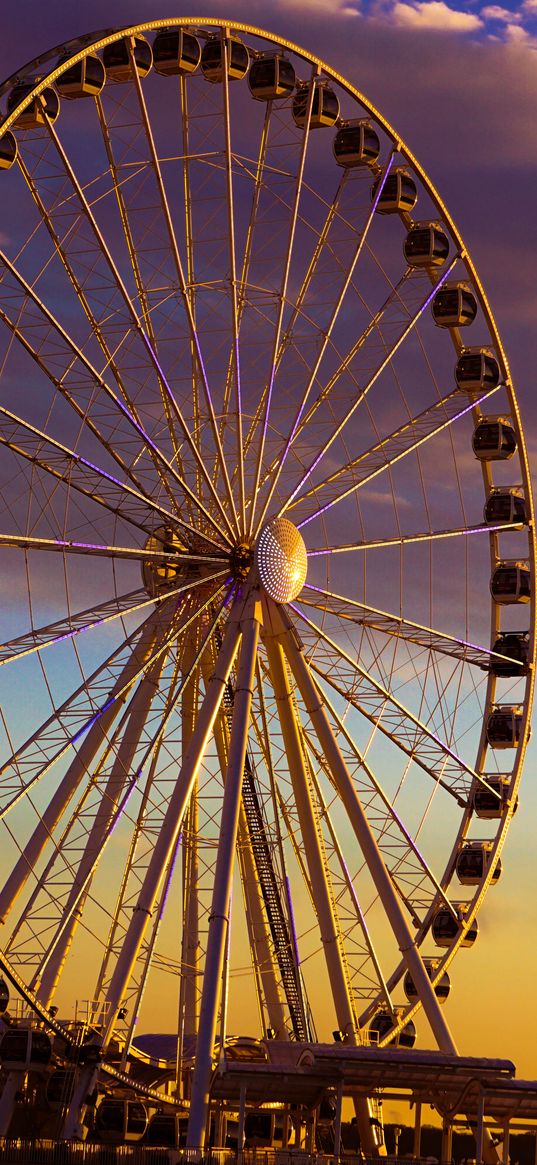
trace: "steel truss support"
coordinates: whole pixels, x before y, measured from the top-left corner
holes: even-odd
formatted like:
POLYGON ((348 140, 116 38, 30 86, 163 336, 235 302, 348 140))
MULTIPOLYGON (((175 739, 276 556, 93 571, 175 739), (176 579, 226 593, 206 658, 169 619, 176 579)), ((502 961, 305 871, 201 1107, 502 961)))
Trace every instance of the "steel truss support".
MULTIPOLYGON (((264 641, 267 653, 270 674, 280 721, 307 864, 338 1024, 349 1044, 357 1044, 361 1041, 346 968, 341 931, 326 872, 326 862, 322 846, 319 821, 315 810, 304 751, 297 721, 282 645, 270 630, 270 607, 268 617, 264 618, 264 641)), ((367 1156, 375 1155, 378 1147, 373 1134, 370 1109, 367 1101, 357 1098, 355 1106, 362 1148, 367 1156)))
POLYGON ((123 668, 108 698, 106 708, 90 727, 66 773, 42 815, 30 839, 0 893, 0 920, 4 922, 16 899, 23 888, 38 859, 77 788, 90 770, 94 759, 106 738, 106 734, 129 695, 130 687, 148 659, 156 641, 160 616, 157 611, 148 621, 146 628, 123 668))
MULTIPOLYGON (((118 1012, 155 906, 161 884, 177 841, 178 836, 206 750, 240 641, 240 624, 245 602, 239 598, 231 614, 217 662, 198 715, 197 723, 178 776, 144 880, 102 1007, 100 1044, 105 1048, 113 1032, 118 1012)), ((67 1139, 80 1135, 87 1095, 93 1087, 98 1071, 93 1068, 85 1068, 80 1072, 62 1134, 67 1139)))
MULTIPOLYGON (((262 894, 253 851, 249 826, 244 803, 244 790, 246 775, 246 766, 243 779, 238 831, 238 859, 240 867, 247 927, 252 955, 252 968, 255 980, 260 1019, 263 1027, 266 1012, 269 1024, 278 1034, 278 1038, 287 1039, 286 1020, 276 963, 272 954, 269 931, 265 913, 262 894)), ((227 770, 229 753, 229 728, 232 721, 232 713, 219 715, 215 725, 215 739, 223 781, 227 770)))
POLYGON ((88 879, 91 879, 98 855, 104 848, 109 837, 109 828, 130 773, 134 757, 156 693, 165 660, 164 652, 147 673, 133 697, 126 726, 104 790, 100 804, 87 838, 85 846, 64 910, 65 916, 71 916, 68 924, 60 935, 47 962, 41 965, 36 977, 40 983, 38 994, 45 1006, 49 1007, 71 945, 81 912, 85 896, 89 888, 88 879), (83 897, 77 905, 76 901, 82 892, 83 897))
POLYGON ((314 681, 283 609, 270 602, 267 606, 271 634, 281 645, 313 725, 336 787, 341 797, 361 850, 391 926, 406 966, 412 976, 439 1049, 457 1055, 457 1050, 426 971, 413 935, 401 907, 398 896, 338 745, 326 713, 321 693, 314 681))
POLYGON ((238 832, 242 789, 261 615, 259 598, 252 586, 247 596, 240 624, 242 642, 236 682, 232 725, 212 902, 209 924, 200 1014, 200 1021, 191 1097, 191 1105, 187 1137, 187 1148, 204 1149, 219 1001, 229 921, 228 916, 238 832))

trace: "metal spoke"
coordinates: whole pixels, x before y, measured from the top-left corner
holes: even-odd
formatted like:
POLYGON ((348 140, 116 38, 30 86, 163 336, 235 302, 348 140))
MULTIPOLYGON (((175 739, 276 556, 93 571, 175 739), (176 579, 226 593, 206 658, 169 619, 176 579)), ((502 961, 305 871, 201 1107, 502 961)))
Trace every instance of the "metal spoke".
POLYGON ((301 529, 315 518, 321 515, 384 472, 390 469, 404 457, 420 448, 423 444, 469 414, 499 390, 494 388, 475 396, 473 400, 461 407, 461 394, 457 390, 452 392, 394 431, 387 437, 365 451, 304 493, 294 499, 287 509, 303 504, 308 497, 314 499, 316 507, 311 514, 302 519, 297 525, 301 529), (319 496, 329 485, 335 488, 335 495, 319 505, 319 496), (341 489, 346 477, 350 477, 350 485, 341 489))
POLYGON ((319 70, 315 65, 311 70, 301 149, 297 174, 294 198, 287 242, 287 257, 284 267, 279 295, 279 305, 274 332, 270 366, 269 380, 264 393, 265 399, 261 422, 261 436, 258 447, 256 468, 252 493, 252 498, 250 534, 253 530, 256 497, 258 492, 265 441, 269 420, 272 395, 276 370, 276 363, 280 342, 295 235, 302 185, 304 169, 309 141, 312 109, 315 92, 315 83, 319 70))
POLYGON ((387 538, 368 541, 364 540, 358 542, 327 548, 312 549, 308 551, 308 557, 315 557, 364 550, 397 546, 403 547, 409 544, 420 542, 432 542, 454 537, 469 537, 481 533, 490 535, 523 529, 523 523, 502 523, 460 527, 452 529, 437 531, 427 531, 419 533, 404 535, 394 538, 387 538))
MULTIPOLYGON (((259 525, 261 525, 269 507, 296 434, 334 328, 365 245, 381 194, 390 171, 395 155, 395 148, 389 157, 380 180, 378 189, 357 242, 329 321, 323 335, 323 339, 309 375, 302 399, 287 438, 262 511, 259 520, 259 525)), ((255 499, 260 477, 262 449, 261 451, 254 495, 255 499)), ((373 384, 375 377, 363 391, 363 396, 373 384)), ((352 412, 347 415, 346 420, 351 416, 352 412)))
POLYGON ((152 550, 145 547, 127 547, 79 542, 66 539, 49 539, 16 534, 0 534, 0 546, 30 550, 38 550, 87 555, 98 557, 122 558, 139 562, 148 561, 158 561, 183 563, 222 564, 225 555, 202 555, 163 550, 152 550))
MULTIPOLYGON (((129 406, 129 401, 119 366, 106 338, 105 331, 95 316, 89 299, 70 259, 67 245, 68 236, 62 241, 54 225, 53 218, 40 195, 39 190, 23 160, 20 151, 18 157, 18 164, 53 243, 55 250, 60 257, 79 301, 90 323, 92 335, 97 339, 105 357, 106 365, 112 372, 125 403, 129 406)), ((165 490, 169 493, 169 485, 160 468, 156 468, 165 490)), ((174 504, 173 496, 170 491, 170 503, 174 504)), ((167 397, 164 408, 168 407, 167 397)), ((100 107, 99 97, 96 106, 100 107)))
MULTIPOLYGON (((114 392, 75 344, 49 310, 39 299, 33 290, 4 254, 0 251, 0 261, 13 277, 21 290, 23 301, 31 303, 44 323, 53 330, 56 340, 64 344, 69 353, 69 368, 73 360, 81 364, 84 371, 85 379, 89 376, 91 385, 98 385, 136 433, 144 448, 148 448, 157 461, 177 483, 184 494, 192 500, 213 528, 221 534, 217 520, 209 513, 175 468, 153 441, 131 411, 114 392)), ((21 341, 33 357, 37 358, 37 354, 26 340, 17 321, 11 321, 6 312, 0 306, 0 316, 21 341)), ((174 521, 197 538, 201 533, 178 515, 174 521)), ((63 392, 63 382, 53 376, 49 377, 63 392)), ((201 535, 206 541, 214 543, 215 539, 206 533, 201 535)), ((49 373, 41 359, 37 359, 38 363, 49 373)))
POLYGON ((301 595, 301 601, 304 605, 313 607, 323 612, 330 612, 338 617, 414 644, 421 648, 441 653, 474 665, 485 671, 489 671, 492 659, 506 659, 508 658, 484 646, 471 643, 434 628, 427 627, 398 615, 380 610, 366 603, 306 583, 305 589, 301 595))
POLYGON ((233 180, 229 87, 230 45, 227 29, 221 28, 221 49, 224 66, 222 78, 224 109, 225 155, 229 257, 230 267, 231 323, 231 343, 230 366, 235 388, 235 401, 234 420, 236 443, 237 471, 239 490, 239 530, 241 538, 246 537, 245 486, 242 420, 243 408, 242 403, 239 335, 239 315, 237 273, 235 231, 235 218, 233 180))
MULTIPOLYGON (((213 405, 201 352, 199 337, 196 329, 179 250, 170 212, 158 154, 155 145, 146 103, 134 59, 131 41, 129 48, 133 76, 150 153, 151 160, 162 207, 170 250, 176 270, 191 337, 195 350, 203 386, 221 471, 232 516, 236 517, 234 501, 229 477, 217 426, 213 405)), ((215 488, 198 445, 184 419, 173 394, 169 387, 154 353, 154 347, 145 341, 155 363, 185 437, 195 457, 198 469, 207 486, 230 535, 234 534, 233 526, 215 488)))
POLYGON ((77 613, 35 629, 6 642, 0 646, 0 666, 4 665, 67 640, 107 624, 127 614, 134 614, 150 606, 156 606, 169 598, 177 595, 185 588, 178 588, 163 595, 147 598, 146 588, 139 588, 124 595, 115 597, 77 613))
MULTIPOLYGON (((387 689, 318 626, 312 622, 296 604, 290 604, 300 620, 365 682, 368 687, 372 708, 368 715, 381 731, 385 731, 394 742, 417 756, 416 763, 420 763, 418 758, 420 746, 424 756, 431 758, 438 771, 438 782, 450 791, 455 798, 465 805, 467 796, 468 777, 488 788, 487 782, 424 723, 399 701, 392 691, 387 689), (413 744, 403 745, 398 734, 406 726, 411 726, 413 744), (382 723, 382 717, 388 725, 382 723)), ((367 716, 364 706, 367 692, 361 691, 361 705, 355 705, 367 716)), ((315 670, 315 663, 310 660, 310 666, 315 670)), ((331 684, 331 676, 327 675, 327 680, 331 684)))
POLYGON ((285 503, 280 509, 279 514, 283 513, 301 491, 305 483, 309 478, 354 414, 382 373, 392 360, 398 350, 411 333, 440 287, 447 280, 458 260, 459 256, 455 255, 438 281, 422 302, 406 324, 398 338, 391 346, 384 358, 358 394, 357 398, 324 443, 318 454, 305 472, 285 503))
POLYGON ((0 431, 0 443, 10 448, 13 453, 21 457, 118 516, 141 529, 149 536, 152 530, 151 513, 159 514, 167 523, 176 524, 177 514, 160 505, 157 500, 140 492, 93 463, 13 413, 0 407, 0 417, 2 424, 0 431))

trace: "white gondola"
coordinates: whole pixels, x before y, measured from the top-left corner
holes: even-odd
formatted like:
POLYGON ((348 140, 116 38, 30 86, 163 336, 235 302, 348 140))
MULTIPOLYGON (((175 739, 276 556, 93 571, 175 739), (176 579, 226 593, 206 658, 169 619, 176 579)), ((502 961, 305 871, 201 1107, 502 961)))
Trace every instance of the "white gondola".
POLYGON ((527 674, 529 666, 529 632, 502 632, 494 643, 490 666, 492 673, 501 678, 514 678, 523 677, 527 674))
POLYGON ((347 168, 358 166, 370 166, 376 162, 380 153, 380 138, 367 119, 347 123, 339 128, 333 142, 333 152, 338 165, 347 168))
POLYGON ((4 979, 0 977, 0 1014, 3 1014, 7 1009, 9 1004, 10 998, 10 994, 8 985, 4 979))
POLYGON ((95 55, 88 55, 65 70, 56 81, 56 88, 63 98, 70 100, 88 96, 97 96, 104 87, 106 80, 106 72, 102 61, 95 55))
POLYGON ((529 565, 526 561, 506 560, 499 563, 492 575, 490 585, 491 595, 497 604, 505 605, 527 603, 531 600, 531 574, 529 565))
POLYGON ((480 392, 497 387, 500 382, 500 369, 497 359, 489 348, 473 348, 471 349, 464 349, 457 362, 455 370, 455 380, 459 389, 468 392, 480 392))
POLYGON ((4 1032, 0 1045, 0 1061, 5 1072, 14 1071, 42 1071, 46 1069, 50 1062, 52 1055, 52 1049, 51 1040, 45 1031, 28 1028, 11 1028, 4 1032))
POLYGON ((148 1125, 148 1114, 145 1106, 141 1101, 109 1097, 102 1100, 96 1112, 96 1130, 101 1141, 116 1144, 140 1141, 146 1132, 148 1125))
POLYGON ((449 253, 449 239, 439 223, 418 223, 410 229, 403 245, 404 256, 409 266, 414 267, 438 267, 444 265, 449 253))
POLYGON ((455 284, 446 284, 438 290, 433 300, 431 309, 434 321, 439 327, 456 328, 467 326, 473 322, 477 313, 477 300, 467 284, 460 282, 455 284))
MULTIPOLYGON (((369 1025, 368 1031, 369 1043, 376 1045, 382 1042, 398 1021, 397 1012, 394 1017, 388 1010, 380 1010, 374 1017, 369 1025)), ((399 1030, 389 1042, 388 1046, 396 1048, 404 1048, 409 1049, 413 1047, 416 1039, 416 1029, 413 1021, 409 1021, 406 1025, 399 1030)))
POLYGON ((296 81, 295 71, 291 62, 285 57, 280 54, 272 54, 255 59, 251 65, 248 77, 248 83, 253 97, 258 100, 276 100, 290 96, 294 90, 296 81))
MULTIPOLYGON (((489 774, 482 774, 489 788, 480 783, 476 783, 472 796, 472 808, 478 818, 485 820, 500 820, 509 807, 510 798, 511 777, 507 775, 489 774)), ((513 813, 518 807, 518 799, 514 803, 513 813)))
MULTIPOLYGON (((34 129, 44 126, 47 122, 54 123, 59 115, 60 103, 58 95, 53 87, 46 87, 39 96, 36 96, 19 116, 16 121, 16 126, 18 130, 34 129)), ((12 113, 20 103, 35 88, 33 83, 22 83, 14 87, 9 94, 7 101, 7 107, 8 113, 12 113)))
POLYGON ((492 748, 499 749, 516 748, 520 740, 522 727, 523 713, 522 707, 515 705, 498 705, 490 714, 487 721, 486 733, 488 742, 492 748))
POLYGON ((186 1133, 187 1118, 177 1113, 171 1112, 158 1112, 151 1115, 144 1138, 144 1143, 149 1146, 172 1148, 179 1148, 186 1133))
POLYGON ((441 906, 437 911, 432 921, 431 932, 436 945, 440 947, 450 947, 462 931, 461 946, 470 947, 475 943, 478 933, 478 924, 476 918, 472 921, 466 930, 464 930, 467 907, 465 903, 452 903, 455 913, 451 912, 447 906, 441 906))
MULTIPOLYGON (((478 886, 489 869, 492 860, 493 846, 490 841, 473 841, 464 844, 457 858, 455 868, 457 877, 461 885, 478 886)), ((491 884, 494 885, 499 880, 502 870, 501 862, 499 858, 495 863, 491 878, 491 884)))
POLYGON ((517 487, 509 488, 500 487, 492 490, 484 508, 484 520, 487 524, 520 523, 527 524, 528 518, 526 502, 524 495, 521 489, 517 487))
MULTIPOLYGON (((311 108, 310 129, 333 126, 339 115, 339 100, 334 90, 325 84, 316 84, 315 86, 311 108)), ((297 89, 292 108, 292 115, 296 125, 300 128, 305 128, 309 102, 310 84, 301 84, 297 89)))
POLYGON ((154 70, 158 73, 165 76, 180 75, 186 75, 195 71, 200 64, 201 54, 201 47, 199 42, 193 34, 184 29, 170 28, 160 29, 154 40, 152 46, 154 70))
MULTIPOLYGON (((447 971, 443 971, 433 988, 435 995, 440 1003, 444 1003, 449 995, 451 987, 450 979, 447 971)), ((403 984, 403 988, 408 1001, 413 1004, 419 1000, 419 994, 411 974, 408 970, 404 977, 403 984)), ((439 959, 423 958, 423 964, 428 976, 431 981, 436 977, 439 965, 439 959)))
MULTIPOLYGON (((214 84, 220 83, 223 78, 223 44, 220 37, 209 37, 204 45, 201 54, 201 69, 205 79, 214 84)), ((247 74, 250 62, 249 52, 243 42, 237 37, 230 37, 227 41, 227 75, 230 80, 240 80, 247 74)))
POLYGON ((496 417, 494 418, 482 418, 476 425, 472 440, 473 451, 477 459, 485 461, 507 460, 513 456, 517 448, 517 440, 515 432, 508 417, 496 417))
MULTIPOLYGON (((403 168, 396 168, 388 175, 383 184, 376 206, 376 213, 383 214, 408 214, 414 207, 417 201, 418 194, 415 182, 411 174, 403 168)), ((373 185, 371 191, 371 200, 374 202, 383 179, 379 177, 373 185)))
MULTIPOLYGON (((103 61, 108 79, 120 83, 130 82, 133 74, 130 47, 128 37, 105 46, 103 53, 103 61)), ((132 57, 137 74, 140 78, 144 78, 152 68, 152 50, 148 42, 143 37, 137 36, 132 39, 132 57)))
POLYGON ((0 170, 5 170, 10 169, 17 157, 18 152, 18 148, 15 136, 9 131, 0 137, 0 170))

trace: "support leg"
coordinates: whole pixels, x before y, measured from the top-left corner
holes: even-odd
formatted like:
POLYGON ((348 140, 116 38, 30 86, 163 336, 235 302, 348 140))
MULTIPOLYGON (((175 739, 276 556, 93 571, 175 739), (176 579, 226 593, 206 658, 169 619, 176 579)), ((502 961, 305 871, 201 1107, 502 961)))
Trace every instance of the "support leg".
POLYGON ((261 613, 259 602, 255 602, 253 592, 241 624, 242 642, 235 697, 228 766, 225 784, 214 888, 208 934, 195 1068, 192 1085, 191 1106, 187 1138, 187 1149, 204 1149, 205 1122, 210 1096, 210 1086, 221 979, 228 925, 228 908, 232 885, 233 869, 237 839, 241 796, 261 613))
POLYGON ((440 1049, 457 1055, 456 1046, 443 1015, 420 955, 417 945, 376 841, 333 732, 324 707, 322 696, 308 668, 302 652, 298 647, 289 625, 284 623, 284 616, 275 604, 270 603, 272 634, 278 636, 311 719, 334 781, 345 807, 358 842, 399 946, 403 958, 417 988, 423 1007, 440 1049))

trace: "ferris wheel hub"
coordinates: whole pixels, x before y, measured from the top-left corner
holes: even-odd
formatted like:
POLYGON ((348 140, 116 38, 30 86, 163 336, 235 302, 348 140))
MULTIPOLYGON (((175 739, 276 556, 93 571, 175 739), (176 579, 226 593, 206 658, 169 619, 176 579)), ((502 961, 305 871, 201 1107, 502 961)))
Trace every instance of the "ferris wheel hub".
POLYGON ((247 576, 252 565, 254 554, 253 548, 248 542, 240 542, 232 550, 230 556, 230 565, 234 578, 239 581, 243 581, 247 576))
POLYGON ((261 583, 269 596, 278 603, 290 602, 297 598, 305 583, 307 572, 307 554, 304 541, 298 529, 287 519, 280 517, 273 520, 263 527, 258 539, 256 549, 256 563, 261 583))

